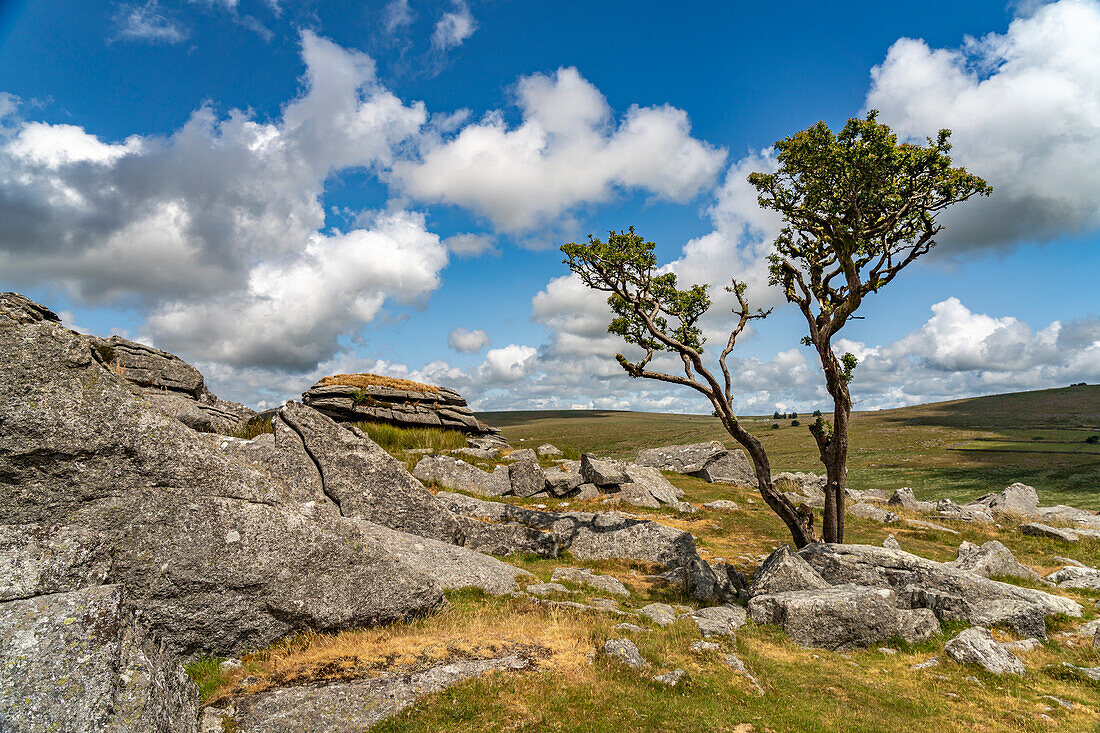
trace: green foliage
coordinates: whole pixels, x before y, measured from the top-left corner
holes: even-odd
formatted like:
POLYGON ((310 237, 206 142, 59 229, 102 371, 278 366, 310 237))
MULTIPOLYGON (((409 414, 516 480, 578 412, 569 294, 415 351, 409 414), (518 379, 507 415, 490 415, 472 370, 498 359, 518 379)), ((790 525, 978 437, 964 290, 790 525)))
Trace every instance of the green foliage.
POLYGON ((795 419, 790 422, 792 427, 799 427, 801 423, 800 422, 799 420, 795 419))
POLYGON ((812 416, 816 418, 818 417, 822 417, 822 414, 821 410, 814 410, 812 416))
POLYGON ((783 419, 784 415, 777 410, 773 413, 773 419, 777 420, 782 419, 783 419))
POLYGON ((608 302, 615 316, 607 331, 620 336, 628 342, 652 352, 674 350, 666 338, 702 353, 705 340, 697 322, 712 304, 705 285, 692 285, 685 289, 679 288, 675 273, 658 274, 653 242, 648 242, 631 227, 625 232, 609 232, 606 243, 590 234, 586 243, 567 243, 560 248, 566 256, 565 264, 590 288, 610 293, 608 302), (654 335, 648 324, 653 325, 663 338, 654 335))
POLYGON ((798 413, 796 412, 792 412, 787 415, 788 420, 789 419, 794 419, 798 418, 798 413))
POLYGON ((366 421, 354 424, 372 440, 389 453, 414 449, 431 449, 437 452, 467 447, 466 435, 460 431, 435 428, 405 428, 386 423, 366 421))
POLYGON ((992 188, 982 179, 950 164, 950 130, 943 130, 925 146, 899 142, 888 126, 877 122, 877 111, 871 110, 865 119, 852 118, 837 135, 823 121, 775 144, 778 169, 775 173, 752 173, 747 180, 757 189, 760 206, 782 213, 786 224, 775 242, 776 252, 771 258, 771 283, 782 286, 789 301, 808 295, 817 300, 824 314, 830 314, 844 306, 851 296, 861 297, 887 284, 906 263, 934 246, 933 236, 943 228, 935 222, 937 214, 953 204, 977 195, 988 195, 992 188), (873 264, 865 283, 859 276, 863 268, 873 264))
POLYGON ((858 364, 858 358, 849 352, 844 354, 841 359, 842 370, 841 375, 845 382, 850 382, 853 377, 854 370, 858 364))
POLYGON ((1090 444, 1100 444, 1100 435, 1093 435, 1085 438, 1085 443, 1090 444))
POLYGON ((771 426, 771 429, 776 430, 778 430, 780 427, 781 426, 777 423, 773 423, 771 426))

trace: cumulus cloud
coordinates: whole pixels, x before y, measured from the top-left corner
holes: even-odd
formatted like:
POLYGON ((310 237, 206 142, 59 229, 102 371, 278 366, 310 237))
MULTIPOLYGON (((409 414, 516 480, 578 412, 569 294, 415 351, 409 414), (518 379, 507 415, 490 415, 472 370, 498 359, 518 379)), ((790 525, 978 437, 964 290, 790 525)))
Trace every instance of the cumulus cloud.
POLYGON ((121 39, 173 44, 185 41, 189 34, 178 22, 163 11, 156 0, 150 0, 143 4, 123 4, 118 7, 115 18, 117 37, 121 39))
POLYGON ((865 106, 881 110, 881 118, 904 136, 921 140, 945 126, 953 130, 954 158, 973 172, 986 178, 994 186, 994 196, 957 207, 943 216, 948 228, 941 237, 942 249, 954 251, 1048 240, 1100 227, 1100 101, 1100 54, 1095 53, 1100 31, 1100 3, 1095 0, 1063 0, 1048 4, 1028 3, 1005 33, 967 39, 960 48, 931 48, 925 41, 905 38, 892 45, 883 63, 872 70, 872 83, 865 106))
POLYGON ((383 11, 383 26, 387 34, 391 35, 412 23, 414 19, 414 15, 410 7, 408 0, 391 0, 385 7, 383 11))
POLYGON ((468 330, 462 327, 457 327, 448 334, 448 345, 456 351, 467 353, 476 353, 480 351, 490 344, 490 340, 486 332, 482 329, 468 330))
POLYGON ((443 52, 462 45, 477 29, 478 25, 471 12, 465 0, 453 0, 453 10, 442 15, 436 24, 431 39, 431 46, 438 51, 443 52))
POLYGON ((325 222, 320 198, 325 178, 335 169, 389 165, 396 147, 417 132, 427 116, 421 104, 407 106, 376 82, 372 59, 306 32, 302 37, 302 52, 307 68, 303 94, 285 106, 281 121, 262 122, 236 109, 223 119, 207 106, 195 111, 183 127, 168 137, 133 137, 111 144, 76 126, 16 121, 0 139, 0 264, 11 279, 26 282, 45 280, 65 285, 80 298, 103 301, 131 298, 150 300, 224 292, 245 279, 253 262, 300 251, 325 222))
POLYGON ((444 244, 450 252, 461 257, 471 257, 486 254, 496 254, 500 252, 495 247, 496 239, 490 235, 469 233, 464 233, 451 236, 444 240, 444 244))
POLYGON ((517 87, 517 102, 523 117, 518 127, 508 126, 501 111, 490 112, 480 122, 468 124, 455 134, 426 147, 420 160, 399 162, 393 167, 395 180, 416 200, 460 205, 488 218, 499 231, 524 232, 553 221, 578 205, 610 200, 619 190, 640 189, 665 200, 688 201, 713 181, 725 160, 725 151, 693 138, 686 112, 672 107, 631 107, 616 125, 604 96, 574 68, 562 68, 552 75, 535 74, 521 79, 517 87))

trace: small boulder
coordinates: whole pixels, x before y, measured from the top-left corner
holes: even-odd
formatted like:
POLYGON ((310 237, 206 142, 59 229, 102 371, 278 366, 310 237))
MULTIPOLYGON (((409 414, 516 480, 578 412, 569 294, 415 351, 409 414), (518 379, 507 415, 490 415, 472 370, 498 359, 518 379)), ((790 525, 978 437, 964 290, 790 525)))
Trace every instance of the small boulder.
POLYGON ((1061 587, 1100 590, 1100 570, 1089 567, 1067 566, 1048 575, 1045 579, 1061 587))
POLYGON ((884 548, 900 550, 901 549, 900 545, 892 533, 883 541, 882 545, 884 548))
POLYGON ((979 547, 965 541, 959 548, 956 560, 946 563, 947 566, 986 577, 1001 576, 1012 576, 1037 581, 1042 580, 1037 573, 1019 563, 1008 548, 996 540, 990 540, 979 547))
POLYGON ((697 626, 704 637, 723 636, 734 636, 736 630, 747 622, 747 611, 741 606, 724 605, 704 608, 694 612, 690 617, 697 626))
POLYGON ((821 589, 801 590, 754 596, 749 603, 749 614, 756 624, 778 624, 799 646, 837 650, 867 647, 886 640, 897 634, 899 624, 897 602, 894 592, 886 589, 852 585, 840 585, 821 589))
POLYGON ((531 460, 520 460, 509 466, 509 472, 511 491, 514 495, 521 497, 532 497, 547 490, 547 481, 537 461, 531 460))
POLYGON ((626 473, 624 464, 619 461, 597 458, 591 454, 586 453, 582 455, 580 468, 581 474, 585 481, 600 487, 630 483, 631 479, 626 473))
POLYGON ((912 488, 908 487, 902 487, 894 492, 887 501, 888 505, 900 507, 906 511, 915 512, 928 512, 932 511, 934 506, 932 502, 920 501, 916 499, 912 488))
POLYGON ((677 686, 681 681, 686 673, 681 669, 676 669, 667 673, 653 677, 653 681, 672 687, 677 686))
POLYGON ((708 459, 704 464, 701 469, 693 474, 709 483, 727 483, 746 486, 756 485, 755 474, 751 465, 741 450, 727 450, 708 459))
POLYGON ((717 500, 709 502, 703 504, 703 508, 721 511, 737 511, 738 507, 735 502, 727 500, 717 500))
POLYGON ((1037 491, 1032 487, 1018 482, 1007 487, 1000 492, 987 494, 965 505, 967 507, 984 508, 994 515, 1008 514, 1023 517, 1029 517, 1036 516, 1039 512, 1037 491))
POLYGON ((556 593, 562 593, 564 594, 573 593, 564 586, 558 583, 552 582, 547 583, 537 583, 526 586, 525 591, 536 596, 544 597, 556 593))
POLYGON ((725 447, 718 441, 711 442, 659 447, 646 449, 639 452, 636 464, 643 466, 649 466, 664 471, 670 471, 682 474, 691 474, 702 470, 707 461, 725 452, 725 447))
POLYGON ((553 458, 560 457, 564 454, 560 449, 553 445, 548 443, 546 443, 539 446, 536 450, 538 456, 542 457, 553 458))
POLYGON ((933 610, 926 608, 916 608, 911 610, 899 609, 898 614, 898 635, 907 642, 913 644, 922 642, 942 632, 941 625, 933 610))
POLYGON ((441 455, 425 455, 414 467, 412 475, 421 481, 434 483, 444 487, 489 496, 499 496, 508 492, 511 487, 508 478, 508 467, 500 467, 500 470, 489 473, 457 458, 441 455))
POLYGON ((677 616, 675 609, 666 604, 660 603, 652 603, 638 609, 637 613, 650 619, 662 627, 668 626, 676 622, 677 616))
POLYGON ((1007 674, 1021 675, 1026 671, 1023 663, 1014 655, 993 639, 992 635, 987 628, 977 626, 966 629, 945 645, 944 650, 953 660, 961 664, 975 664, 996 675, 1007 674))
POLYGON ((510 462, 521 461, 533 461, 537 463, 538 459, 538 456, 535 450, 527 448, 512 451, 502 457, 502 460, 510 462))
POLYGON ((649 664, 640 653, 636 645, 629 640, 625 639, 608 640, 601 649, 603 655, 621 662, 634 669, 642 669, 648 666, 649 664))

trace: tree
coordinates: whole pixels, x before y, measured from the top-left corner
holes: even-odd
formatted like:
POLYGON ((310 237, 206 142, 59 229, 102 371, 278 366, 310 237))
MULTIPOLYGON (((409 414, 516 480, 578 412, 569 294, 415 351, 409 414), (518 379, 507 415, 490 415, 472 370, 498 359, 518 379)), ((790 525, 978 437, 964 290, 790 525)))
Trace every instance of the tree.
POLYGON ((782 414, 777 410, 773 413, 773 419, 783 419, 784 415, 782 414))
POLYGON ((943 130, 925 146, 898 142, 896 135, 870 111, 865 119, 851 118, 838 135, 822 122, 774 144, 779 169, 774 173, 752 173, 747 180, 757 189, 760 206, 782 213, 785 225, 774 243, 775 251, 770 257, 770 283, 781 287, 787 300, 797 306, 807 322, 808 334, 802 341, 817 351, 834 408, 832 424, 819 417, 810 427, 828 476, 822 532, 826 542, 844 541, 844 505, 851 399, 849 385, 858 362, 853 354, 836 355, 832 341, 855 314, 865 298, 890 283, 904 268, 932 249, 942 228, 936 216, 948 207, 976 195, 988 195, 992 188, 982 179, 950 164, 949 130, 943 130))
POLYGON ((698 322, 712 305, 706 284, 680 288, 675 274, 658 272, 653 242, 647 242, 631 228, 625 232, 609 232, 606 243, 589 234, 587 243, 568 243, 561 247, 569 267, 587 287, 609 293, 608 301, 614 316, 607 330, 639 348, 643 355, 635 362, 620 354, 615 359, 631 377, 652 379, 688 387, 697 391, 709 400, 727 432, 745 449, 753 463, 761 497, 789 528, 795 545, 801 547, 814 541, 812 511, 804 506, 796 507, 772 486, 769 459, 761 442, 741 425, 734 409, 732 393, 733 381, 726 360, 735 347, 737 338, 751 321, 765 318, 770 311, 751 310, 745 295, 745 284, 734 279, 726 289, 736 297, 734 325, 717 360, 718 375, 704 364, 704 336, 698 322), (655 355, 669 353, 682 367, 682 375, 659 370, 652 365, 655 355))

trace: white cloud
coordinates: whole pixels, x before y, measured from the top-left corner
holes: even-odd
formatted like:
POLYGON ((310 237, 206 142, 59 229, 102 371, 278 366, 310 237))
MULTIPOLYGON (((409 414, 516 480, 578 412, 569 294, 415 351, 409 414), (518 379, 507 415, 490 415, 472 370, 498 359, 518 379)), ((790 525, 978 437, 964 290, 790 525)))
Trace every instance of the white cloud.
POLYGON ((167 15, 161 8, 156 0, 149 0, 142 5, 132 4, 121 4, 116 14, 117 37, 130 40, 139 40, 172 44, 185 41, 189 34, 178 22, 167 15))
POLYGON ((873 82, 865 106, 881 110, 883 120, 904 136, 922 139, 944 126, 953 130, 954 159, 993 184, 993 196, 957 207, 943 216, 948 228, 940 238, 945 250, 1002 246, 1029 241, 1043 241, 1100 227, 1100 83, 1100 55, 1096 51, 1100 30, 1100 3, 1095 0, 1064 0, 1039 6, 1029 3, 1025 13, 1013 20, 1005 34, 970 38, 958 49, 932 49, 925 41, 903 38, 891 47, 883 63, 872 70, 873 82))
POLYGON ((712 182, 725 159, 725 151, 691 137, 687 113, 672 107, 631 107, 617 126, 602 94, 573 68, 562 68, 551 76, 537 74, 521 79, 517 87, 517 101, 523 121, 512 129, 499 111, 489 113, 479 122, 466 125, 457 134, 426 147, 419 161, 400 161, 394 167, 395 178, 411 196, 420 200, 458 205, 487 217, 499 231, 524 232, 554 221, 576 206, 609 200, 620 190, 639 189, 666 200, 687 201, 712 182))
POLYGON ((496 239, 490 235, 467 233, 450 236, 443 242, 450 252, 461 257, 470 257, 485 254, 499 254, 495 246, 496 239))
POLYGON ((325 179, 336 169, 389 166, 399 145, 417 133, 427 117, 421 104, 406 105, 376 82, 372 59, 306 32, 301 39, 305 64, 304 93, 286 105, 280 120, 263 123, 236 109, 223 119, 207 106, 196 110, 184 126, 167 137, 132 137, 121 143, 109 143, 76 126, 17 121, 0 135, 0 268, 15 282, 49 281, 67 287, 77 298, 105 302, 128 299, 155 303, 165 299, 204 298, 239 288, 256 262, 301 252, 325 223, 321 199, 325 179))
POLYGON ((383 24, 386 34, 391 35, 412 23, 415 17, 410 7, 408 0, 391 0, 385 7, 383 11, 383 24))
POLYGON ((457 327, 448 334, 448 345, 456 351, 467 353, 475 353, 479 352, 490 344, 490 340, 486 332, 482 329, 468 330, 461 327, 457 327))
POLYGON ((528 376, 535 365, 537 350, 531 346, 511 344, 502 348, 492 349, 487 352, 485 361, 478 369, 479 375, 488 380, 494 385, 504 384, 515 382, 528 376))
POLYGON ((371 228, 327 235, 314 234, 303 252, 286 260, 261 263, 250 271, 247 291, 201 302, 169 303, 153 311, 146 324, 156 343, 170 350, 181 350, 202 360, 237 366, 264 366, 294 370, 308 370, 339 349, 338 337, 375 318, 387 298, 411 303, 439 287, 439 273, 447 263, 447 254, 438 237, 425 229, 423 215, 403 211, 378 215, 371 228))
POLYGON ((465 0, 453 0, 454 10, 443 14, 435 26, 431 39, 432 47, 438 51, 443 52, 462 45, 477 29, 478 25, 471 12, 465 0))

